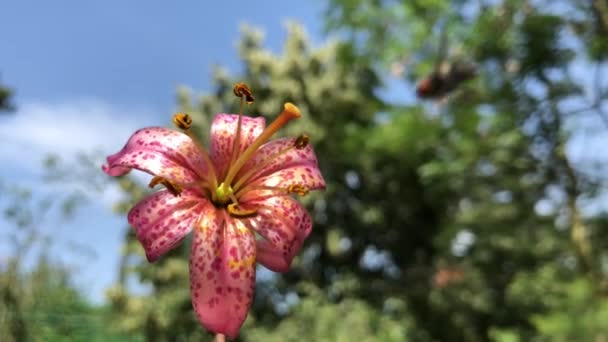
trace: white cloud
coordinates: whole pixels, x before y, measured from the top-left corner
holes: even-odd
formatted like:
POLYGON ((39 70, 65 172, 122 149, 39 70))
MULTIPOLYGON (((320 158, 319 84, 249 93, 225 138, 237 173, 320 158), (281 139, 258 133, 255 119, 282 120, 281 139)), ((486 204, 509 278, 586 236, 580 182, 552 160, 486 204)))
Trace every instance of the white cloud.
POLYGON ((23 172, 31 174, 40 174, 36 171, 40 168, 41 159, 50 153, 54 153, 63 156, 70 156, 77 152, 85 152, 97 149, 109 152, 114 152, 121 148, 128 138, 137 128, 164 124, 151 112, 141 107, 137 108, 123 107, 106 103, 101 100, 89 100, 72 101, 60 103, 37 103, 33 102, 20 104, 17 113, 0 117, 0 163, 4 165, 0 174, 23 172))

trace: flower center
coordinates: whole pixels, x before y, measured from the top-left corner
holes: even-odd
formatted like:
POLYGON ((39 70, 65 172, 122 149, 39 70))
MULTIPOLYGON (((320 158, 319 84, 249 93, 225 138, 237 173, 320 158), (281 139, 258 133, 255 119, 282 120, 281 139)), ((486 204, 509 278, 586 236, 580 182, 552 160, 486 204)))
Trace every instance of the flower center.
MULTIPOLYGON (((285 103, 284 109, 274 121, 242 152, 241 144, 243 107, 244 103, 250 105, 255 101, 250 89, 243 83, 238 83, 233 90, 234 94, 240 98, 240 107, 237 124, 227 170, 224 175, 219 175, 207 152, 191 131, 192 120, 187 114, 179 113, 174 115, 173 123, 191 138, 199 150, 205 163, 208 174, 200 175, 200 181, 196 183, 216 206, 225 208, 232 216, 243 217, 255 215, 258 210, 252 209, 244 209, 239 206, 239 199, 249 191, 260 190, 271 190, 277 195, 292 194, 305 195, 309 190, 299 184, 291 184, 285 188, 277 187, 257 186, 250 184, 256 175, 275 160, 293 149, 303 149, 308 145, 309 137, 304 134, 294 139, 293 144, 267 157, 246 171, 239 174, 245 164, 254 156, 256 151, 265 143, 281 128, 290 121, 301 116, 299 109, 291 103, 285 103)), ((168 187, 165 183, 161 183, 168 187)))
POLYGON ((234 193, 232 187, 224 182, 222 182, 215 191, 216 199, 215 203, 224 206, 231 202, 234 197, 234 193))

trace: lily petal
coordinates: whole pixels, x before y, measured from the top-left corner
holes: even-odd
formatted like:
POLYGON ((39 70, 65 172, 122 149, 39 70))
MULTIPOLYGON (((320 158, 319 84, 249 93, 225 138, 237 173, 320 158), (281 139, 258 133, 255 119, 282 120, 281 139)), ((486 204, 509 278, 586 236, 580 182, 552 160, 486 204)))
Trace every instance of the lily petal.
POLYGON ((191 182, 204 177, 207 173, 208 167, 196 146, 188 136, 180 132, 160 127, 151 127, 138 130, 132 135, 125 146, 117 153, 107 157, 107 163, 102 168, 105 173, 111 176, 119 176, 125 174, 133 168, 141 170, 151 174, 165 178, 174 182, 183 183, 191 182))
POLYGON ((199 226, 195 229, 192 245, 192 254, 190 260, 190 272, 192 303, 197 316, 202 325, 212 332, 224 334, 230 338, 235 338, 238 334, 240 328, 245 320, 252 301, 255 282, 255 262, 256 252, 254 235, 239 221, 227 216, 224 212, 213 207, 208 207, 203 211, 199 226))
MULTIPOLYGON (((285 188, 292 184, 296 184, 304 186, 309 190, 313 190, 324 189, 326 184, 324 179, 319 169, 317 159, 312 146, 308 145, 303 150, 291 149, 275 159, 256 173, 247 183, 260 186, 277 187, 285 188)), ((286 148, 293 144, 295 138, 280 138, 272 141, 262 146, 245 166, 240 173, 241 175, 257 165, 263 163, 265 159, 286 148)), ((247 201, 258 196, 254 191, 243 195, 242 200, 247 201)))
MULTIPOLYGON (((250 181, 250 185, 262 187, 269 187, 286 188, 291 185, 301 185, 307 188, 307 190, 315 190, 324 189, 326 184, 324 179, 318 167, 316 166, 311 166, 297 165, 298 164, 282 169, 266 176, 262 176, 254 180, 250 181)), ((261 194, 269 195, 277 191, 256 190, 245 192, 240 198, 242 202, 248 202, 256 198, 265 197, 261 194)))
POLYGON ((183 190, 180 196, 175 196, 166 190, 161 190, 146 197, 131 209, 128 214, 128 223, 134 227, 138 239, 144 248, 148 261, 153 262, 177 245, 191 230, 196 221, 200 216, 201 207, 214 206, 192 190, 183 190))
POLYGON ((318 162, 311 144, 302 149, 291 148, 294 144, 296 138, 280 138, 269 142, 260 147, 239 173, 239 176, 251 169, 257 167, 265 162, 269 158, 274 158, 251 177, 250 182, 263 177, 268 176, 280 170, 297 167, 302 168, 309 167, 318 169, 318 162), (276 154, 288 148, 288 150, 277 157, 276 154))
MULTIPOLYGON (((280 272, 286 272, 294 256, 298 254, 305 240, 312 230, 312 220, 306 209, 298 202, 290 196, 277 196, 268 198, 262 198, 242 204, 244 208, 257 208, 257 214, 253 217, 241 220, 250 229, 258 233, 267 241, 269 245, 262 244, 262 253, 260 262, 272 270, 280 272), (284 264, 280 264, 278 257, 282 258, 284 264)), ((258 251, 261 245, 258 241, 258 251)))
POLYGON ((290 267, 290 261, 288 262, 281 251, 275 247, 271 245, 268 241, 264 240, 256 240, 256 260, 258 263, 275 272, 283 273, 288 271, 290 267))
MULTIPOLYGON (((235 138, 237 129, 238 115, 228 114, 218 114, 214 117, 211 128, 210 149, 210 157, 215 165, 219 175, 224 174, 230 161, 233 147, 233 143, 235 138)), ((265 119, 262 117, 253 117, 242 116, 241 129, 240 149, 237 150, 239 154, 245 150, 263 131, 265 127, 265 119)))
POLYGON ((308 166, 296 166, 285 168, 265 177, 261 177, 252 183, 258 185, 273 187, 286 187, 293 184, 297 184, 305 186, 309 190, 318 190, 325 189, 326 183, 318 167, 308 166))

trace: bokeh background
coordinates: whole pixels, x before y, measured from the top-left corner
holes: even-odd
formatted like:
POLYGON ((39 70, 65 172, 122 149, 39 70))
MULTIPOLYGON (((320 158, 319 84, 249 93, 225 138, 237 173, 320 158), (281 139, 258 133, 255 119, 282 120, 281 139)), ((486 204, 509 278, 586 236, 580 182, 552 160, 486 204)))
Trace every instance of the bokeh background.
POLYGON ((247 341, 608 341, 608 174, 608 1, 454 0, 336 0, 300 2, 248 2, 72 1, 40 2, 0 1, 0 252, 0 340, 5 341, 194 341, 212 339, 194 319, 189 298, 188 267, 189 241, 154 264, 148 264, 125 219, 129 207, 149 191, 145 174, 111 179, 99 171, 105 155, 118 151, 137 128, 156 125, 169 126, 172 112, 185 111, 193 116, 199 136, 206 140, 212 114, 239 110, 231 88, 236 81, 246 81, 257 97, 248 114, 273 118, 286 100, 298 104, 305 117, 288 127, 286 134, 310 133, 328 188, 303 199, 315 219, 314 231, 288 273, 276 274, 259 267, 255 302, 238 340, 247 341), (451 79, 452 91, 430 98, 416 97, 416 86, 433 72, 462 64, 476 65, 475 78, 465 81, 451 79))

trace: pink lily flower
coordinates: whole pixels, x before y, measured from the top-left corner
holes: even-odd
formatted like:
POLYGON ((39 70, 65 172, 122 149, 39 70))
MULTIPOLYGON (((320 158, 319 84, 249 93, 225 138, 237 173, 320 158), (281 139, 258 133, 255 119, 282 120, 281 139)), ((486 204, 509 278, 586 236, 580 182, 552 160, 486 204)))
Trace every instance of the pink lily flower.
MULTIPOLYGON (((306 135, 269 141, 272 135, 291 120, 300 117, 298 107, 286 102, 283 112, 266 128, 264 118, 219 113, 212 121, 209 154, 190 131, 191 119, 187 114, 176 114, 173 121, 183 132, 158 127, 144 128, 135 132, 119 152, 108 157, 102 171, 111 176, 122 176, 134 168, 154 175, 149 186, 164 185, 166 189, 153 193, 134 206, 128 214, 128 222, 132 225, 149 261, 153 262, 177 245, 188 233, 193 232, 190 262, 190 283, 193 307, 202 325, 219 336, 236 337, 246 317, 252 302, 255 283, 256 261, 273 271, 286 272, 312 228, 312 220, 307 211, 291 194, 304 195, 311 190, 324 189, 325 182, 318 167, 317 159, 306 135)), ((250 90, 241 82, 234 89, 236 95, 246 99, 248 103, 254 102, 250 90)))

